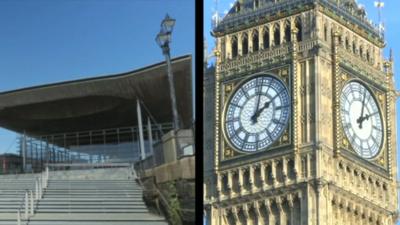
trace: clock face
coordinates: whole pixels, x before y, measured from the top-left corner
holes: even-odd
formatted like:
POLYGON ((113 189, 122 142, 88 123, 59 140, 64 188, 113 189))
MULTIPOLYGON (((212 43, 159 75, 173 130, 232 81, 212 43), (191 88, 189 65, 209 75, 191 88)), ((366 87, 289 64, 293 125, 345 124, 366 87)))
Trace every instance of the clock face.
POLYGON ((376 156, 379 152, 381 148, 383 140, 383 127, 382 120, 377 102, 369 90, 364 85, 357 81, 352 81, 345 85, 342 92, 340 101, 342 126, 343 126, 345 133, 351 145, 358 155, 364 158, 370 159, 376 156))
POLYGON ((226 138, 235 149, 244 152, 253 152, 263 150, 268 147, 281 136, 287 125, 289 120, 290 108, 290 98, 287 89, 282 81, 270 75, 264 75, 251 78, 236 89, 229 100, 226 107, 224 122, 225 130, 224 130, 226 138))

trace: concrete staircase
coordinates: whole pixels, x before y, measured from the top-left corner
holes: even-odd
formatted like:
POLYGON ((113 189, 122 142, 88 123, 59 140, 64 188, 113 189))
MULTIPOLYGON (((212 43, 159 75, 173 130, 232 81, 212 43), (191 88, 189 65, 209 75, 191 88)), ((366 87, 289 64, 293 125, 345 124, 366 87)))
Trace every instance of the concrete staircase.
POLYGON ((25 174, 23 175, 4 175, 0 176, 0 225, 16 225, 17 213, 18 208, 19 209, 23 199, 26 190, 34 190, 35 186, 35 181, 38 176, 37 174, 25 174))
MULTIPOLYGON (((108 169, 99 169, 50 172, 49 177, 48 186, 43 195, 42 199, 36 202, 35 213, 30 219, 28 224, 37 225, 125 225, 166 225, 168 224, 163 217, 150 213, 146 207, 142 199, 142 188, 136 184, 128 168, 110 168, 108 169)), ((14 219, 19 204, 12 209, 14 219)), ((15 218, 11 224, 16 225, 15 218)), ((4 206, 1 201, 0 208, 4 206)), ((24 195, 19 195, 20 200, 24 195)))

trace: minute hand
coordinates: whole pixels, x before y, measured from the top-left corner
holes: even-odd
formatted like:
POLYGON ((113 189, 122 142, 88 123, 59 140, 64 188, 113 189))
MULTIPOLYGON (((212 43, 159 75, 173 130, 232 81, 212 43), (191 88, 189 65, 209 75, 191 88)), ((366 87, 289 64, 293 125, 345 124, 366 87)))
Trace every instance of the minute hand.
POLYGON ((364 118, 366 117, 363 117, 364 106, 365 104, 366 90, 364 92, 362 104, 361 114, 359 118, 355 121, 358 123, 359 123, 359 128, 362 129, 362 124, 365 119, 368 119, 368 117, 364 118))
POLYGON ((263 111, 265 109, 269 108, 269 106, 274 99, 278 96, 279 96, 280 93, 278 93, 278 94, 273 97, 273 98, 266 102, 265 102, 263 107, 257 110, 255 114, 251 117, 251 119, 257 121, 257 119, 259 116, 263 111))

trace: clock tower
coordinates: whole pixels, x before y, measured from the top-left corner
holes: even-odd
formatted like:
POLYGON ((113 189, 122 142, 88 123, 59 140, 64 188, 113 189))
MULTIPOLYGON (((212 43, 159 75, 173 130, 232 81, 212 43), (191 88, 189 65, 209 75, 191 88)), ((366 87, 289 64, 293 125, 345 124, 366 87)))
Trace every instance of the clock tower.
POLYGON ((365 10, 353 0, 238 0, 211 33, 216 39, 216 52, 214 114, 216 120, 209 122, 214 124, 212 159, 204 159, 211 164, 204 182, 205 217, 207 224, 220 225, 236 224, 257 225, 392 225, 396 223, 398 206, 397 193, 396 111, 395 106, 396 94, 392 69, 393 59, 385 60, 381 54, 385 45, 382 33, 367 19, 365 10))

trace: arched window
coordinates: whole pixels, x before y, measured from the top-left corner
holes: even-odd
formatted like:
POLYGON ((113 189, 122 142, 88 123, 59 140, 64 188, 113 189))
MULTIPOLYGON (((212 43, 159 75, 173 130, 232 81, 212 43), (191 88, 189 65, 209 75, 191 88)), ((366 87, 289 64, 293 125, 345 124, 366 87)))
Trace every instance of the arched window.
POLYGON ((356 45, 354 41, 353 40, 352 47, 352 51, 354 55, 356 52, 356 45))
POLYGON ((345 46, 348 51, 350 48, 348 37, 346 37, 345 40, 345 46))
POLYGON ((274 45, 276 46, 280 45, 280 29, 278 25, 276 27, 275 25, 274 32, 274 45))
POLYGON ((231 45, 232 57, 233 58, 237 57, 238 53, 238 45, 237 38, 235 37, 233 37, 231 41, 231 45))
POLYGON ((244 55, 248 54, 248 39, 247 35, 244 35, 242 39, 242 55, 244 55))
POLYGON ((302 41, 303 39, 303 34, 301 21, 300 17, 297 17, 295 24, 295 26, 298 32, 297 31, 297 35, 296 37, 298 42, 302 41))
POLYGON ((254 0, 254 9, 255 9, 259 7, 259 0, 254 0))
POLYGON ((359 50, 359 54, 362 58, 363 56, 363 48, 364 47, 360 46, 359 50))
POLYGON ((291 28, 289 23, 288 22, 285 26, 285 40, 286 42, 290 42, 291 40, 291 28))
POLYGON ((342 35, 339 35, 338 38, 338 42, 341 47, 343 44, 342 35))
POLYGON ((263 47, 264 49, 268 49, 270 46, 269 30, 268 28, 264 28, 266 29, 263 35, 263 47))
POLYGON ((327 41, 328 39, 328 30, 327 25, 324 25, 324 41, 327 41))
POLYGON ((259 42, 258 31, 256 31, 253 33, 252 40, 253 52, 255 52, 259 50, 259 42))
POLYGON ((368 49, 366 53, 366 58, 369 63, 370 61, 370 54, 368 49))
POLYGON ((241 6, 239 2, 238 1, 235 8, 236 10, 236 12, 240 12, 241 6))

